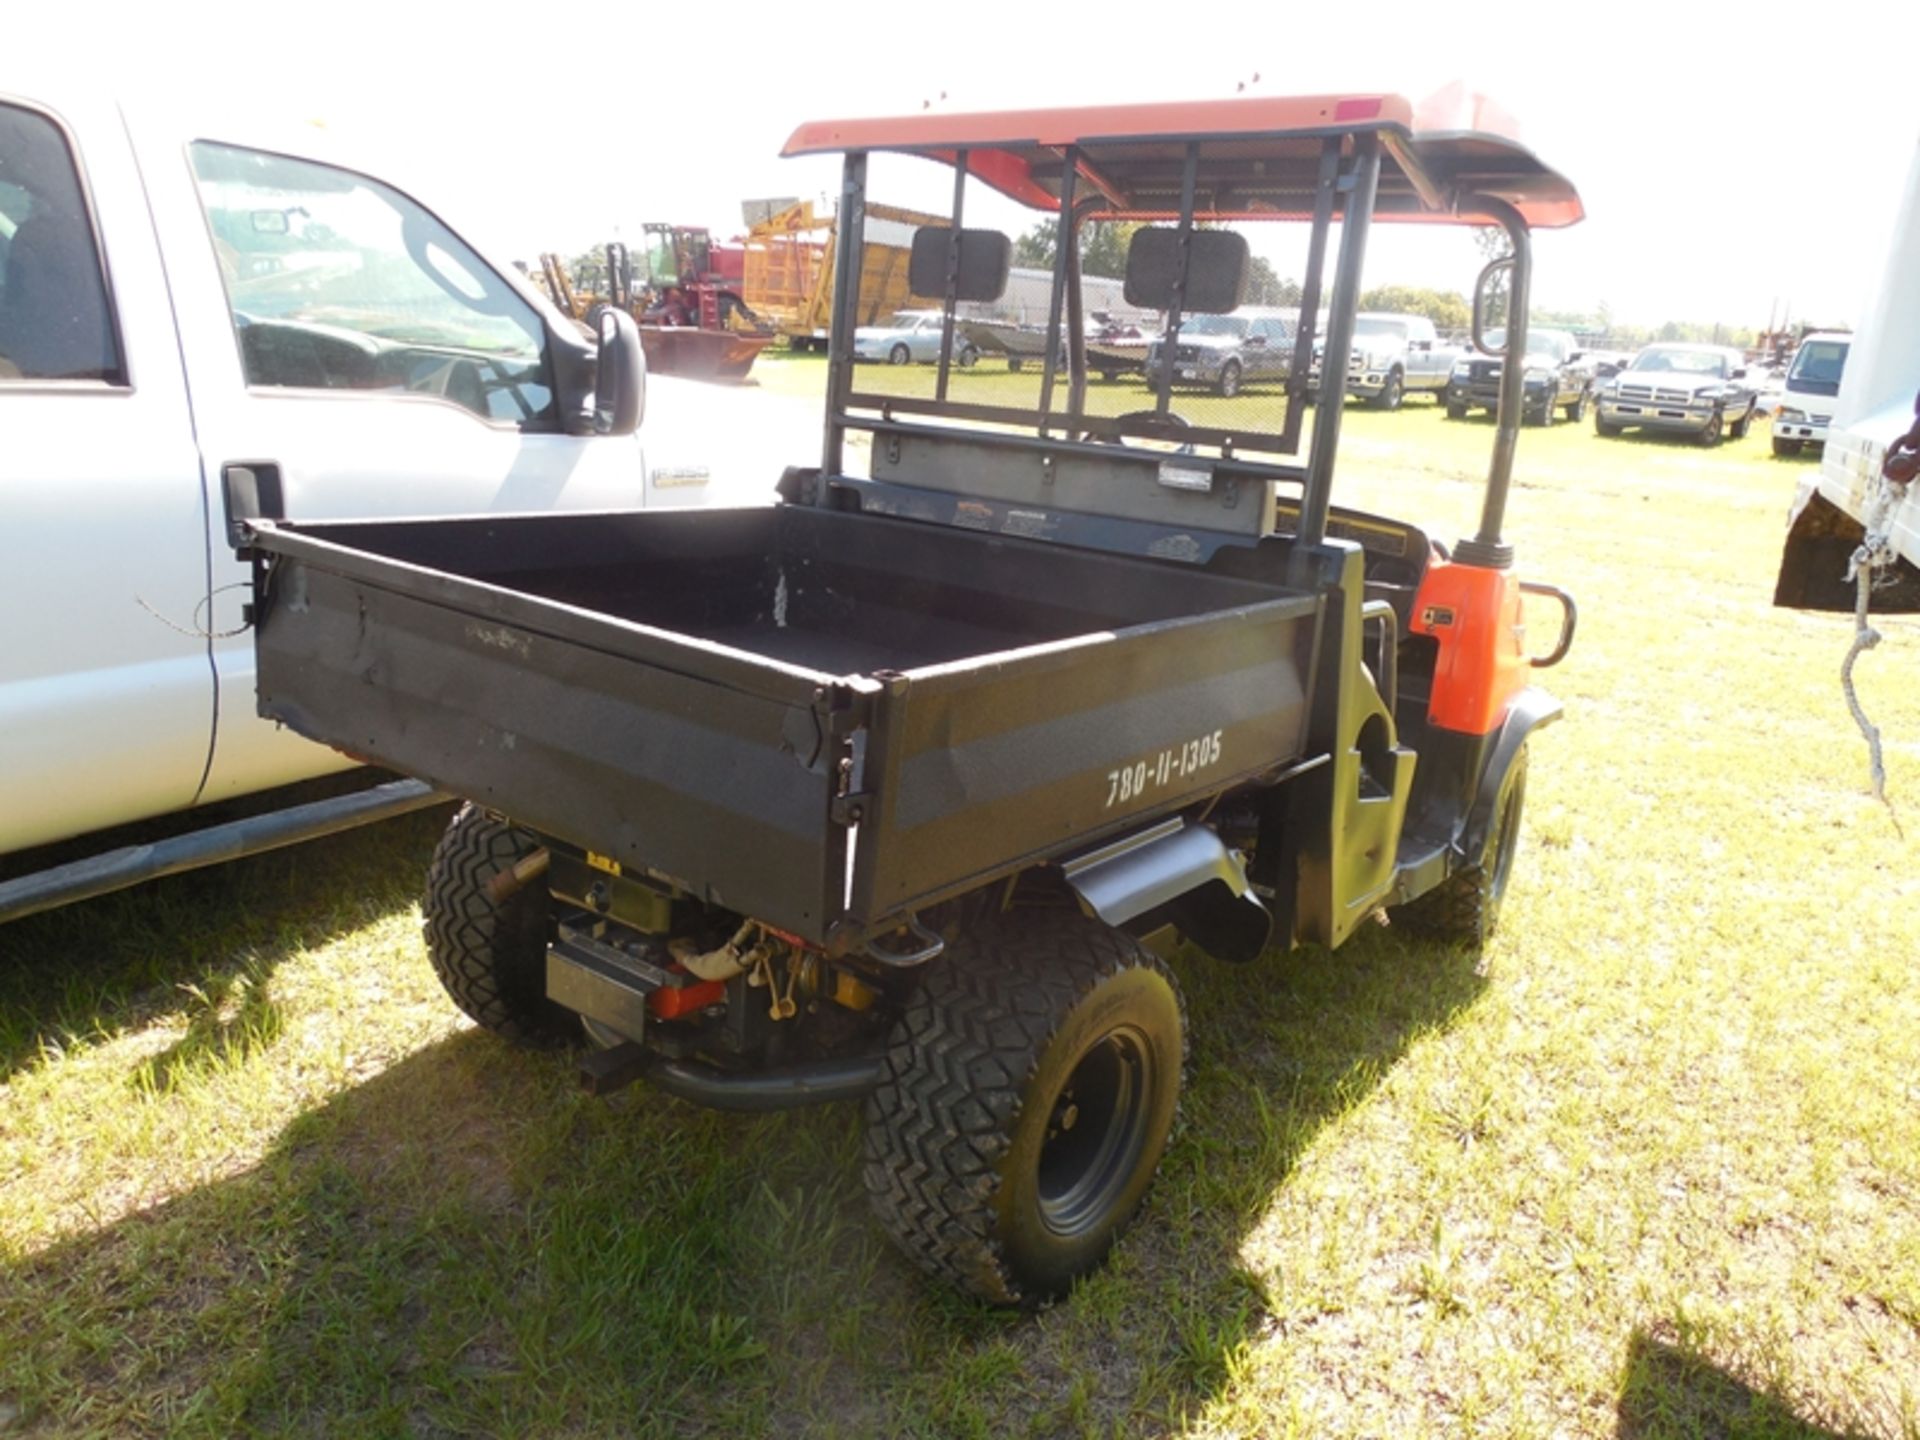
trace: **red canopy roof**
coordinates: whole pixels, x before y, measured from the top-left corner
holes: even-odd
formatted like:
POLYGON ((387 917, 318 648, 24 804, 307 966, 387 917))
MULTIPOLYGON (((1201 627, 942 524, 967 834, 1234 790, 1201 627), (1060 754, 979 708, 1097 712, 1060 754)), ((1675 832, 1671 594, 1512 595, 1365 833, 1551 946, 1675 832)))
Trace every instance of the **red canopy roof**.
POLYGON ((1461 196, 1489 194, 1515 205, 1534 228, 1575 224, 1585 215, 1575 188, 1519 142, 1517 125, 1491 102, 1456 85, 1419 104, 1391 94, 1236 99, 959 114, 927 113, 894 118, 807 122, 796 129, 781 153, 788 156, 841 151, 886 151, 915 154, 952 165, 965 150, 968 173, 1023 204, 1057 213, 1067 147, 1079 149, 1080 196, 1099 195, 1106 203, 1092 214, 1104 218, 1163 219, 1177 215, 1186 145, 1200 144, 1195 215, 1204 220, 1303 218, 1311 213, 1322 141, 1328 136, 1378 134, 1384 151, 1376 211, 1377 218, 1468 224, 1486 223, 1482 217, 1458 209, 1461 196))

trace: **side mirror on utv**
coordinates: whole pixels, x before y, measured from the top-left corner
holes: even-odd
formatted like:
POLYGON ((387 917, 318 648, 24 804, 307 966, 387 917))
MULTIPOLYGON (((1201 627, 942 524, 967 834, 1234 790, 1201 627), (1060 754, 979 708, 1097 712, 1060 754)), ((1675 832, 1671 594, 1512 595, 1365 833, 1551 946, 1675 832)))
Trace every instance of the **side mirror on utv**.
POLYGON ((914 231, 909 257, 909 292, 920 298, 942 298, 947 294, 951 268, 954 298, 958 301, 991 302, 1001 298, 1009 280, 1012 248, 1010 238, 1001 232, 979 229, 962 229, 956 233, 949 227, 926 226, 914 231))
POLYGON ((1227 314, 1244 304, 1250 265, 1248 239, 1235 231, 1195 230, 1187 234, 1184 276, 1181 265, 1181 236, 1175 228, 1147 227, 1136 231, 1129 245, 1123 293, 1128 304, 1143 309, 1165 311, 1171 307, 1178 292, 1182 314, 1227 314))
POLYGON ((639 429, 645 410, 645 356, 639 329, 629 314, 610 307, 600 315, 598 330, 598 353, 593 410, 593 433, 604 435, 630 435, 639 429))
POLYGON ((1505 317, 1494 313, 1497 304, 1510 297, 1510 278, 1514 265, 1514 256, 1508 255, 1492 261, 1483 268, 1476 282, 1472 314, 1472 339, 1475 350, 1487 355, 1496 356, 1505 354, 1505 346, 1496 349, 1488 344, 1484 337, 1490 317, 1498 324, 1505 324, 1505 317), (1503 279, 1509 283, 1503 287, 1501 283, 1503 279))

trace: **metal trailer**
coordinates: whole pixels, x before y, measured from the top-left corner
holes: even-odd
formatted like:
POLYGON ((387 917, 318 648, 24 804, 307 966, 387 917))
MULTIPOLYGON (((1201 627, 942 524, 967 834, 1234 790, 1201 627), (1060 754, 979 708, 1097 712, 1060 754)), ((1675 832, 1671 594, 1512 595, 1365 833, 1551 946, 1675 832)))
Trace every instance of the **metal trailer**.
MULTIPOLYGON (((845 152, 835 316, 822 459, 786 473, 777 507, 737 512, 511 516, 304 525, 274 522, 241 489, 230 501, 253 564, 261 713, 468 798, 434 857, 426 903, 429 954, 455 1001, 484 1026, 522 1040, 589 1035, 582 1079, 597 1091, 638 1079, 699 1102, 752 1110, 861 1097, 869 1120, 865 1177, 880 1222, 926 1269, 996 1303, 1042 1303, 1100 1262, 1145 1193, 1177 1110, 1187 1037, 1174 975, 1143 941, 1176 933, 1230 962, 1301 944, 1339 945, 1379 910, 1422 933, 1479 944, 1492 928, 1516 852, 1530 734, 1559 711, 1527 678, 1572 641, 1570 601, 1551 655, 1522 653, 1522 592, 1501 527, 1520 418, 1522 366, 1507 365, 1479 529, 1447 549, 1410 524, 1332 506, 1344 378, 1305 390, 1315 325, 1303 323, 1275 425, 1248 395, 1181 416, 1164 366, 1143 410, 1114 412, 1124 387, 1090 387, 1076 263, 1079 226, 1091 219, 1139 219, 1127 290, 1177 332, 1184 313, 1232 311, 1246 286, 1246 240, 1221 228, 1253 217, 1298 222, 1308 237, 1303 317, 1327 307, 1326 346, 1349 352, 1368 227, 1375 218, 1503 225, 1515 252, 1483 273, 1478 299, 1509 269, 1515 350, 1524 354, 1531 228, 1581 219, 1575 190, 1487 119, 1424 114, 1394 95, 835 122, 799 128, 786 153, 845 152), (913 238, 915 289, 943 295, 943 350, 927 396, 867 393, 853 360, 869 155, 898 151, 954 167, 953 215, 913 238), (1009 237, 965 226, 969 182, 1059 217, 1062 234, 1035 401, 1019 407, 955 364, 954 310, 1005 287, 1009 237), (846 463, 853 432, 871 437, 867 474, 846 463), (1307 456, 1298 462, 1307 403, 1318 407, 1307 456)), ((618 362, 627 321, 602 322, 618 362)))
MULTIPOLYGON (((836 217, 818 214, 811 202, 796 202, 750 224, 745 243, 742 289, 747 303, 796 349, 826 347, 833 313, 833 288, 838 252, 836 217)), ((913 303, 907 284, 907 257, 912 234, 919 228, 944 223, 944 218, 909 209, 878 205, 869 207, 864 218, 858 325, 874 325, 913 303)))
POLYGON ((1861 603, 1853 560, 1864 545, 1868 550, 1872 609, 1883 611, 1920 611, 1920 488, 1912 484, 1914 450, 1920 445, 1920 280, 1913 258, 1920 250, 1920 146, 1911 157, 1902 200, 1874 299, 1849 347, 1817 469, 1803 476, 1797 489, 1775 591, 1775 605, 1818 610, 1850 611, 1861 603))

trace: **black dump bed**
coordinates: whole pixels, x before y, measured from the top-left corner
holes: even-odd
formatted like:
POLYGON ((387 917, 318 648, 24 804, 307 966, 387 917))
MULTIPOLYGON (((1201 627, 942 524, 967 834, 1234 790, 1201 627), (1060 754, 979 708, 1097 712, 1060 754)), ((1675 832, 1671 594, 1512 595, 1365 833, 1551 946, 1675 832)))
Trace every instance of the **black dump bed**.
POLYGON ((254 542, 267 567, 257 625, 259 709, 304 735, 467 796, 538 830, 672 881, 714 902, 817 941, 876 925, 1034 861, 1137 826, 1300 756, 1318 611, 1315 598, 1182 565, 849 512, 785 505, 742 510, 507 516, 259 527, 254 542))

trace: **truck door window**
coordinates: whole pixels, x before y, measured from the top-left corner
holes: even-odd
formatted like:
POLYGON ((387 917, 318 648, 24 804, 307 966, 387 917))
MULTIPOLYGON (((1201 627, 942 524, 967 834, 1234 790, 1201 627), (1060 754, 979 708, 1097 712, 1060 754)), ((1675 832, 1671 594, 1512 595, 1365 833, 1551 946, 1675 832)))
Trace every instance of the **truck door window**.
POLYGON ((72 153, 60 128, 47 116, 21 107, 0 103, 0 384, 22 381, 98 381, 126 383, 92 220, 72 153))
POLYGON ((363 175, 308 161, 203 142, 192 145, 193 165, 230 305, 246 381, 250 386, 428 395, 460 405, 484 419, 534 431, 557 428, 541 319, 534 309, 435 217, 399 192, 363 175))

